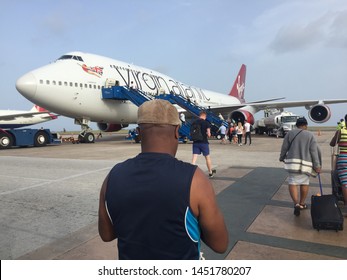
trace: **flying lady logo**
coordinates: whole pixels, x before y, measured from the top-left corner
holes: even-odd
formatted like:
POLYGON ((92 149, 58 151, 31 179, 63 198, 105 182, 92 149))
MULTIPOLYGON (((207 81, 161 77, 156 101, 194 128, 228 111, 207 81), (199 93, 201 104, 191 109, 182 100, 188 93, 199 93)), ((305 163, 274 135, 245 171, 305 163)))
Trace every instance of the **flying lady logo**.
POLYGON ((238 77, 237 88, 239 99, 243 99, 244 97, 244 93, 245 85, 243 82, 241 85, 240 78, 240 74, 238 77))
POLYGON ((90 74, 94 75, 100 78, 103 74, 103 71, 104 67, 96 66, 92 67, 88 67, 86 64, 82 64, 84 65, 81 65, 82 69, 86 72, 90 74))

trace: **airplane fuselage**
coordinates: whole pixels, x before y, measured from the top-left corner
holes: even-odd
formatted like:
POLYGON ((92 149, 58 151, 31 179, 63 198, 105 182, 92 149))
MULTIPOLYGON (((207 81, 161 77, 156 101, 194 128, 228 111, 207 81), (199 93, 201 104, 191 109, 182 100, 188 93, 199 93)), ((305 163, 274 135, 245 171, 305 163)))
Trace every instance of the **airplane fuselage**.
POLYGON ((120 86, 130 86, 132 82, 139 89, 153 95, 163 92, 173 92, 195 101, 202 106, 214 106, 230 104, 240 104, 239 100, 235 97, 185 85, 180 82, 158 72, 105 57, 86 53, 74 52, 65 55, 50 64, 32 71, 18 79, 16 87, 26 98, 50 111, 69 117, 89 120, 94 122, 128 124, 137 122, 137 107, 129 101, 111 100, 103 100, 101 88, 117 81, 120 86))

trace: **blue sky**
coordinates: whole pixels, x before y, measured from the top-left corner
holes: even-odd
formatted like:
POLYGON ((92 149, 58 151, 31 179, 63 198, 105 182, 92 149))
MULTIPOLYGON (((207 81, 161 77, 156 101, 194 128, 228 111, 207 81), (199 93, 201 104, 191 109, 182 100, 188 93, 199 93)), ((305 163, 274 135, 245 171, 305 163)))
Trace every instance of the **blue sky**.
MULTIPOLYGON (((251 101, 286 96, 287 100, 347 98, 347 0, 264 0, 260 1, 242 0, 178 0, 172 1, 146 0, 74 1, 2 0, 0 14, 1 53, 0 60, 0 69, 2 76, 0 86, 1 102, 0 109, 27 110, 33 105, 16 91, 15 82, 22 75, 29 71, 51 62, 67 52, 78 51, 95 53, 160 71, 187 84, 220 92, 229 92, 241 64, 247 64, 246 88, 245 93, 246 101, 251 101)), ((54 130, 69 129, 79 130, 72 119, 60 118, 44 125, 54 130)), ((333 125, 347 113, 347 104, 331 105, 332 117, 328 124, 333 125)), ((290 111, 307 116, 306 109, 291 107, 290 111)), ((255 116, 259 118, 263 115, 259 113, 255 116)))

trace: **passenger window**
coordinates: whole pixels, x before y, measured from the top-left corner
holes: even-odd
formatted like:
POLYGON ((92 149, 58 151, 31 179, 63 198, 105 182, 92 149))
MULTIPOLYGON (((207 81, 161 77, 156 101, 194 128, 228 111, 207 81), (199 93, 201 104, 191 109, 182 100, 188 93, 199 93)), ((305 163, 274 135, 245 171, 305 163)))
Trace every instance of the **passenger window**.
POLYGON ((40 80, 40 84, 43 84, 43 80, 40 80))
POLYGON ((64 86, 68 86, 68 84, 65 80, 64 85, 64 86))
POLYGON ((80 87, 83 88, 83 84, 81 83, 80 82, 80 87))
POLYGON ((85 88, 88 88, 88 86, 89 85, 85 84, 85 88))
POLYGON ((73 83, 71 81, 70 83, 70 87, 73 87, 73 83))
POLYGON ((75 86, 76 87, 78 87, 78 83, 76 81, 75 86))
POLYGON ((58 82, 59 86, 62 86, 62 82, 60 81, 58 82))
POLYGON ((92 85, 90 83, 89 86, 90 90, 92 87, 92 85))
POLYGON ((56 85, 56 81, 51 82, 54 84, 52 85, 56 85))
POLYGON ((48 80, 46 80, 46 84, 49 85, 50 83, 50 81, 48 80))

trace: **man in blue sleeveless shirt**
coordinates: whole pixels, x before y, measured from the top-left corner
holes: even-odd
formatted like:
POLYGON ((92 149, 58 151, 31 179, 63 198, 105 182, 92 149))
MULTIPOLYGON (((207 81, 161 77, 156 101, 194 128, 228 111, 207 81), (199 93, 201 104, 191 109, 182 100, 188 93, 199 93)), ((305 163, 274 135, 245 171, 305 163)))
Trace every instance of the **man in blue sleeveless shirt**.
POLYGON ((169 101, 157 99, 143 103, 138 109, 138 121, 141 138, 141 153, 135 157, 119 164, 115 165, 106 178, 101 188, 99 210, 99 233, 103 241, 107 242, 118 238, 118 247, 119 259, 135 259, 139 260, 152 259, 169 259, 173 260, 186 259, 199 259, 201 240, 216 252, 224 254, 228 245, 228 235, 223 216, 217 205, 213 188, 210 182, 201 169, 191 164, 177 160, 175 156, 178 148, 179 128, 180 123, 178 111, 169 101))

